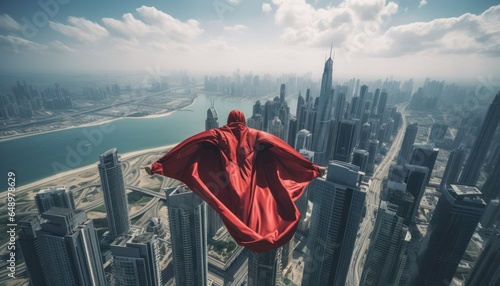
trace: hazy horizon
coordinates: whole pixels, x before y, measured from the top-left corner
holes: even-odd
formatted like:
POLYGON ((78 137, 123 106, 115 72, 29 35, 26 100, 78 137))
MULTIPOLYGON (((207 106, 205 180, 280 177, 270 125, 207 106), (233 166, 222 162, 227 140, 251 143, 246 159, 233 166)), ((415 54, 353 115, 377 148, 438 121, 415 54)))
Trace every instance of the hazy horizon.
POLYGON ((296 0, 250 1, 236 0, 196 1, 192 0, 174 4, 167 1, 136 1, 132 3, 87 1, 49 0, 47 6, 25 1, 10 2, 0 7, 0 46, 2 62, 0 69, 1 74, 44 73, 93 73, 142 72, 157 68, 163 72, 186 71, 200 76, 204 74, 229 74, 238 69, 244 74, 294 74, 300 76, 311 71, 313 79, 320 79, 325 59, 329 56, 331 43, 334 51, 334 79, 360 78, 369 80, 392 77, 401 80, 412 78, 419 79, 430 77, 434 79, 476 82, 479 77, 487 78, 500 72, 500 6, 494 1, 394 1, 376 0, 314 1, 296 0))

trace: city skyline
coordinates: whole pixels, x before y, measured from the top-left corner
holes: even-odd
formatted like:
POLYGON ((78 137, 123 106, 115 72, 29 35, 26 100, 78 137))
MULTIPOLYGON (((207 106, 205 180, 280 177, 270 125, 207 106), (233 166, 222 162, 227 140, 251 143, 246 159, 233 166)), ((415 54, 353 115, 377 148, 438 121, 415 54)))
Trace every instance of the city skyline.
POLYGON ((444 79, 474 79, 497 72, 500 61, 498 57, 499 29, 500 5, 494 6, 495 1, 483 1, 474 4, 466 1, 395 1, 375 0, 362 3, 356 0, 308 3, 304 0, 284 1, 275 0, 271 2, 231 0, 207 2, 185 1, 178 3, 155 1, 111 4, 53 0, 45 6, 10 3, 0 9, 0 48, 2 52, 3 72, 64 72, 68 71, 81 72, 143 71, 157 68, 164 72, 172 70, 187 70, 195 73, 244 71, 258 73, 265 72, 276 73, 284 70, 301 75, 310 71, 315 79, 321 76, 316 67, 324 61, 332 43, 335 54, 335 65, 343 68, 334 70, 334 78, 365 77, 422 78, 428 76, 444 79), (369 65, 377 68, 367 69, 369 65))

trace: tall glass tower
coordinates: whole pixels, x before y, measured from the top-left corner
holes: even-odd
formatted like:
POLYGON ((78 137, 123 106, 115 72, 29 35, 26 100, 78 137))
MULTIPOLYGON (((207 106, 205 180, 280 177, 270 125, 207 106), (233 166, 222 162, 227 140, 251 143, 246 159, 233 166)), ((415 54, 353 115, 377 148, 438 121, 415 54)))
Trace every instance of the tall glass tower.
POLYGON ((332 112, 334 100, 334 95, 332 87, 333 63, 331 56, 330 56, 325 64, 322 80, 320 94, 315 127, 313 134, 313 149, 315 152, 315 159, 317 164, 322 165, 326 165, 328 162, 328 141, 330 134, 330 130, 332 127, 332 112))
POLYGON ((492 141, 492 139, 500 122, 500 92, 498 92, 488 110, 484 118, 480 129, 478 133, 473 146, 462 171, 460 179, 460 184, 471 185, 476 185, 484 160, 492 141))
POLYGON ((409 163, 410 161, 410 157, 412 152, 414 141, 415 141, 418 130, 418 124, 416 123, 407 126, 399 154, 398 155, 397 161, 397 165, 401 165, 404 166, 404 165, 409 163))
POLYGON ((88 220, 85 211, 75 211, 65 208, 54 207, 42 214, 44 220, 41 224, 41 229, 36 231, 37 238, 40 248, 45 276, 50 285, 106 285, 103 266, 96 229, 95 231, 92 220, 88 220))
POLYGON ((195 285, 204 286, 208 285, 207 274, 208 269, 207 256, 206 203, 198 196, 185 186, 179 186, 167 196, 167 205, 168 209, 171 241, 173 256, 175 281, 177 285, 195 285))
POLYGON ((98 166, 106 209, 108 226, 108 236, 111 238, 115 238, 120 235, 127 233, 130 228, 130 222, 128 214, 128 202, 125 190, 125 185, 121 166, 116 148, 113 148, 100 155, 98 166))
POLYGON ((461 259, 466 249, 480 219, 485 209, 486 205, 481 198, 481 192, 476 188, 472 186, 449 184, 443 192, 438 202, 428 228, 427 233, 422 242, 419 254, 417 258, 417 269, 410 284, 416 286, 424 285, 435 286, 439 285, 450 284, 461 259))
POLYGON ((218 128, 219 126, 218 115, 217 111, 214 106, 214 102, 212 98, 211 101, 211 106, 207 111, 207 118, 205 122, 205 130, 208 130, 214 128, 218 128))
MULTIPOLYGON (((209 239, 213 238, 223 225, 222 221, 220 217, 217 213, 211 206, 207 206, 207 234, 209 239)), ((211 107, 207 111, 207 118, 205 122, 206 130, 208 130, 219 127, 218 116, 217 110, 215 109, 213 100, 211 100, 211 107)), ((260 102, 258 100, 259 106, 257 109, 260 109, 260 102)), ((254 113, 256 108, 254 106, 254 113)))
POLYGON ((281 279, 281 264, 282 247, 266 252, 262 253, 255 253, 249 250, 248 271, 248 286, 258 286, 262 285, 271 286, 276 286, 280 285, 281 279))
POLYGON ((493 286, 500 285, 500 233, 495 233, 490 239, 487 245, 481 254, 476 263, 470 275, 465 284, 465 286, 474 286, 478 285, 485 286, 493 286))
POLYGON ((397 265, 399 255, 405 239, 407 235, 408 229, 403 223, 403 218, 397 215, 397 206, 386 201, 382 201, 380 205, 374 228, 373 238, 370 243, 367 258, 365 263, 360 285, 387 285, 394 280, 397 271, 394 271, 397 265))
POLYGON ((307 248, 302 285, 317 286, 327 285, 344 286, 346 281, 357 233, 364 207, 366 192, 360 185, 361 175, 359 167, 348 163, 337 161, 331 161, 329 165, 326 179, 318 178, 312 181, 308 187, 314 194, 313 205, 307 248))

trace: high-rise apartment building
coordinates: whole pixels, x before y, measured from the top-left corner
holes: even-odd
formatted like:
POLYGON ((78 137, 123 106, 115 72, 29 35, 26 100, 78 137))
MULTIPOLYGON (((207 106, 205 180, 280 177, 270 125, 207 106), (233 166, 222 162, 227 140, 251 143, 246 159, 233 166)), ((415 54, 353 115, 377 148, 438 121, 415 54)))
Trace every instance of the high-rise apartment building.
POLYGON ((302 149, 311 150, 312 136, 312 135, 308 130, 304 129, 302 129, 297 133, 295 143, 295 148, 298 152, 299 151, 302 149))
POLYGON ((410 217, 404 217, 404 224, 409 226, 410 222, 414 222, 415 218, 418 214, 418 210, 420 203, 425 191, 426 183, 428 181, 429 171, 427 167, 418 166, 414 165, 406 164, 405 167, 406 174, 404 183, 405 182, 407 186, 406 190, 413 196, 414 200, 409 214, 411 214, 410 217))
POLYGON ((258 286, 262 285, 271 286, 276 286, 281 285, 282 274, 281 263, 281 258, 282 248, 278 248, 268 252, 260 253, 256 253, 249 250, 248 271, 248 286, 258 286))
POLYGON ((128 200, 126 195, 122 167, 115 147, 100 155, 98 166, 106 210, 108 226, 108 235, 110 238, 114 238, 129 231, 130 227, 130 221, 128 215, 128 200))
POLYGON ((171 242, 173 254, 174 272, 176 285, 197 285, 204 286, 208 285, 207 274, 208 269, 207 260, 207 256, 206 203, 198 196, 185 186, 179 186, 170 193, 166 194, 170 228, 171 242))
POLYGON ((415 141, 418 130, 418 126, 416 122, 415 124, 411 124, 407 126, 401 147, 397 160, 397 165, 404 165, 409 163, 410 161, 410 156, 412 152, 413 148, 413 145, 415 141))
POLYGON ((495 233, 489 240, 487 245, 476 262, 472 271, 466 281, 465 286, 495 286, 500 285, 500 233, 495 233))
POLYGON ((54 187, 42 188, 35 196, 35 201, 39 214, 41 214, 46 211, 53 207, 68 208, 75 211, 75 204, 72 192, 68 191, 70 190, 64 186, 52 186, 54 187))
POLYGON ((36 231, 40 229, 41 219, 39 215, 28 215, 19 222, 19 226, 20 230, 17 241, 19 245, 30 277, 31 283, 34 286, 44 286, 49 284, 45 277, 43 265, 43 259, 37 238, 36 231))
POLYGON ((431 220, 425 237, 421 245, 420 252, 417 258, 417 269, 411 281, 410 285, 420 286, 425 285, 433 286, 450 284, 461 259, 474 232, 481 216, 484 211, 486 206, 484 202, 481 198, 481 192, 476 188, 472 186, 451 184, 446 186, 438 202, 431 220))
POLYGON ((352 150, 354 146, 356 138, 355 137, 356 126, 356 122, 352 120, 346 120, 342 120, 339 124, 338 133, 336 137, 336 141, 333 156, 333 160, 336 160, 345 162, 349 162, 352 150))
MULTIPOLYGON (((222 220, 218 214, 211 206, 207 205, 207 235, 209 239, 212 239, 223 226, 222 220)), ((218 114, 212 101, 212 106, 207 110, 206 129, 207 130, 214 128, 218 128, 219 126, 218 118, 218 114)), ((254 113, 260 110, 260 101, 257 101, 254 107, 254 113)), ((258 116, 256 114, 255 118, 258 116)))
POLYGON ((205 130, 207 130, 220 127, 219 126, 218 115, 217 111, 214 106, 213 102, 212 101, 212 105, 207 111, 207 117, 205 121, 205 130))
POLYGON ((397 206, 386 201, 382 201, 380 205, 372 236, 373 238, 368 249, 368 253, 361 278, 360 285, 387 285, 394 280, 397 271, 395 271, 402 246, 408 232, 408 228, 403 223, 403 218, 397 215, 397 206))
POLYGON ((470 185, 475 185, 477 181, 484 162, 485 157, 488 151, 492 141, 492 139, 500 122, 500 92, 498 92, 488 110, 485 116, 470 153, 465 164, 461 174, 460 181, 461 184, 470 185))
POLYGON ((44 220, 40 225, 40 229, 36 231, 36 235, 40 249, 45 277, 49 285, 105 285, 105 277, 97 233, 93 225, 92 220, 88 220, 85 212, 77 210, 76 212, 70 209, 64 208, 53 207, 41 215, 44 220))
POLYGON ((445 170, 442 177, 440 185, 440 189, 444 189, 446 185, 452 183, 457 183, 465 156, 465 146, 461 145, 460 147, 450 152, 445 170))
POLYGON ((116 285, 125 286, 145 285, 146 286, 162 286, 161 268, 160 261, 160 255, 156 236, 151 231, 136 235, 125 235, 117 237, 110 246, 111 253, 113 257, 112 273, 116 285))
POLYGON ((331 161, 328 167, 327 179, 319 178, 312 181, 308 187, 314 194, 313 207, 306 254, 302 285, 345 285, 358 229, 364 207, 366 192, 360 185, 361 175, 359 167, 345 162, 331 161))

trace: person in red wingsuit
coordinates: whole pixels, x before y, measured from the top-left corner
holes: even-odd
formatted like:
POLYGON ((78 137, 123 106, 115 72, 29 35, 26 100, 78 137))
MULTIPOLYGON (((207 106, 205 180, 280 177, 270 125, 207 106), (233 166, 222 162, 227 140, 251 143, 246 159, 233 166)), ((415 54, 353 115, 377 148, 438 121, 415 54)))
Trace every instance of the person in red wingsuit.
POLYGON ((294 202, 300 197, 309 182, 325 173, 325 168, 316 165, 306 159, 288 144, 276 136, 246 126, 244 114, 238 110, 232 110, 229 115, 226 126, 205 131, 186 139, 157 161, 145 168, 148 174, 158 174, 176 179, 184 183, 211 206, 219 214, 228 230, 237 243, 259 253, 272 250, 285 244, 293 237, 300 218, 300 214, 294 202))

